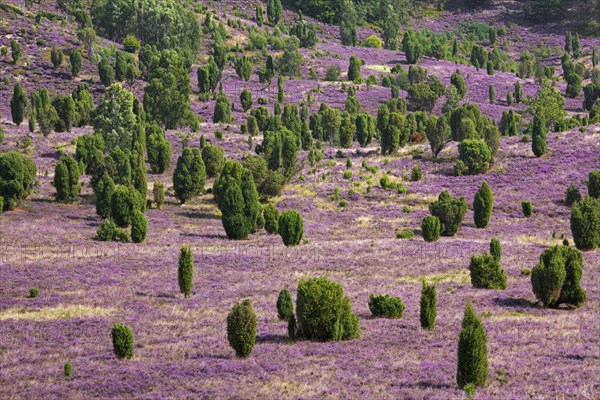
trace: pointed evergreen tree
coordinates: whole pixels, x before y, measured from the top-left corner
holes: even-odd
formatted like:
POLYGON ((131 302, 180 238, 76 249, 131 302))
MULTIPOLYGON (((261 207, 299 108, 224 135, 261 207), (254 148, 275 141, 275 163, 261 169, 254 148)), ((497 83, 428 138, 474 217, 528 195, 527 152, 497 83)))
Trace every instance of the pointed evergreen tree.
POLYGON ((285 100, 285 96, 284 85, 283 77, 280 75, 278 78, 278 102, 281 104, 283 104, 285 100))
POLYGON ((465 306, 464 315, 458 345, 457 384, 461 389, 470 384, 476 387, 483 386, 486 384, 488 373, 487 346, 487 337, 485 328, 476 313, 472 305, 470 303, 465 306))
POLYGON ((355 56, 353 55, 350 59, 349 67, 347 76, 348 80, 358 84, 362 83, 361 72, 361 68, 362 64, 360 60, 355 56))
POLYGON ((79 181, 81 175, 78 162, 73 157, 69 156, 66 156, 61 158, 55 168, 55 173, 53 183, 57 192, 56 197, 57 201, 68 203, 75 201, 79 195, 81 188, 79 181))
POLYGON ((13 94, 10 103, 12 118, 13 123, 17 125, 21 124, 24 118, 25 110, 27 104, 27 100, 26 95, 19 82, 17 82, 14 87, 13 94))
POLYGON ((352 0, 343 0, 340 5, 340 15, 343 15, 343 18, 340 18, 339 26, 342 45, 349 46, 356 46, 358 41, 357 28, 356 29, 357 19, 357 14, 352 0))
POLYGON ((115 185, 112 179, 109 174, 105 172, 102 176, 95 188, 96 204, 96 213, 103 219, 110 217, 111 213, 111 202, 112 196, 115 190, 115 185))
POLYGON ((249 229, 244 211, 245 205, 242 190, 238 182, 232 178, 229 178, 226 185, 226 188, 221 201, 222 223, 228 238, 236 240, 246 239, 249 233, 249 229))
POLYGON ((540 157, 546 153, 546 139, 547 131, 545 119, 544 114, 538 111, 534 116, 532 124, 532 150, 535 156, 540 157))
MULTIPOLYGON (((255 233, 259 229, 259 220, 262 216, 262 207, 260 203, 252 172, 246 169, 242 176, 241 183, 241 187, 244 204, 243 212, 246 220, 246 225, 249 233, 255 233)), ((260 224, 260 225, 264 225, 264 223, 260 224)))
POLYGON ((180 291, 187 298, 192 292, 193 286, 194 264, 194 258, 191 247, 189 246, 182 246, 180 252, 178 267, 178 280, 180 291))
POLYGON ((173 179, 173 185, 175 193, 175 197, 183 204, 193 197, 195 194, 196 183, 193 181, 193 177, 191 171, 194 156, 191 149, 186 147, 183 151, 182 155, 178 158, 177 165, 174 172, 173 179))
POLYGON ((473 204, 475 225, 479 228, 484 228, 488 226, 493 211, 494 197, 490 187, 487 182, 484 181, 482 184, 480 189, 476 192, 473 204))
POLYGON ((420 320, 422 328, 428 330, 433 330, 435 326, 435 322, 437 315, 437 292, 435 284, 427 284, 423 279, 422 286, 421 296, 420 303, 420 320))
POLYGON ((514 92, 514 101, 518 104, 522 101, 523 97, 523 92, 520 81, 518 81, 515 83, 514 92))

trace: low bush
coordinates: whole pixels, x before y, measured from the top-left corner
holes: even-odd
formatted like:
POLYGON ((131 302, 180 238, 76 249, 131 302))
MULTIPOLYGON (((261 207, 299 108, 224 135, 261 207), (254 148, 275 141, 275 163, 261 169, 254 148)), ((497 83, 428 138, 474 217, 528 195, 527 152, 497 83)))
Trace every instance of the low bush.
POLYGON ((400 297, 394 297, 387 295, 377 295, 370 294, 370 300, 368 305, 370 310, 374 317, 397 318, 401 318, 405 307, 400 297))

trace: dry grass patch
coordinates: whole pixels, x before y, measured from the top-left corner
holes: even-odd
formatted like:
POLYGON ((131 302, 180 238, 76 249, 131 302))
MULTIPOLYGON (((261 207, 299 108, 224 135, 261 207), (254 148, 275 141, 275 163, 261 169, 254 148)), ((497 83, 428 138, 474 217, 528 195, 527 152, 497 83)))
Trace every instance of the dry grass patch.
POLYGON ((48 307, 33 311, 29 311, 22 309, 9 309, 0 313, 0 320, 13 319, 20 320, 43 321, 89 317, 109 315, 115 311, 114 309, 81 305, 59 305, 55 307, 48 307))

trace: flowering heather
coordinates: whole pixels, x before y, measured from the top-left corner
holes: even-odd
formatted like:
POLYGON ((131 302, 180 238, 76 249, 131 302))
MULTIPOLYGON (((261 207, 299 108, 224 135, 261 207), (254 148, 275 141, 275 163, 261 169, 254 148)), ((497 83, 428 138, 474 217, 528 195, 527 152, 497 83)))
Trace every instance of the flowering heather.
MULTIPOLYGON (((185 128, 165 132, 174 149, 170 165, 164 174, 147 173, 149 199, 154 182, 163 182, 167 193, 163 209, 147 208, 147 236, 143 244, 95 241, 94 236, 99 225, 90 178, 84 175, 79 200, 72 204, 55 203, 54 168, 62 153, 75 154, 74 138, 94 131, 90 126, 43 137, 37 130, 28 149, 39 171, 32 195, 18 207, 0 216, 0 399, 122 398, 268 398, 320 399, 324 398, 463 399, 465 394, 456 384, 457 347, 465 303, 471 302, 479 314, 487 335, 489 373, 486 386, 477 389, 477 399, 599 399, 600 364, 600 250, 583 252, 582 286, 588 299, 580 309, 546 309, 536 301, 528 274, 544 250, 567 239, 572 244, 569 207, 564 204, 565 188, 575 183, 585 197, 589 171, 600 168, 600 125, 548 134, 546 156, 537 159, 521 136, 503 137, 494 163, 486 175, 453 176, 452 171, 458 155, 457 143, 449 143, 434 161, 427 143, 410 144, 393 155, 381 156, 376 139, 366 148, 341 149, 344 158, 336 157, 337 148, 323 147, 323 160, 311 168, 307 151, 299 150, 298 173, 286 184, 282 195, 269 200, 281 212, 294 209, 302 215, 304 232, 300 245, 286 248, 280 237, 261 230, 242 242, 227 239, 213 195, 207 192, 180 206, 174 195, 172 176, 186 136, 190 146, 198 147, 202 136, 223 148, 228 159, 241 160, 244 154, 254 153, 240 127, 246 119, 238 98, 244 87, 252 93, 255 107, 263 96, 271 113, 277 99, 276 77, 270 86, 260 83, 256 74, 243 83, 229 64, 223 72, 223 90, 234 106, 232 124, 212 124, 214 101, 198 101, 196 65, 191 70, 192 111, 204 118, 197 133, 185 128), (295 304, 299 279, 323 276, 341 284, 360 320, 361 338, 341 342, 289 341, 287 322, 278 318, 276 304, 280 290, 287 287, 295 304), (469 209, 457 234, 429 244, 422 239, 421 221, 430 214, 428 207, 444 189, 456 198, 465 196, 469 209), (488 251, 492 237, 502 242, 502 266, 508 278, 506 291, 473 289, 468 269, 471 256, 488 251), (242 300, 250 299, 257 319, 256 342, 250 358, 238 359, 227 341, 227 313, 242 300), (405 308, 401 319, 372 318, 368 305, 370 293, 400 297, 405 308), (494 211, 486 229, 476 229, 471 203, 484 180, 494 193, 494 211), (419 318, 422 279, 437 286, 437 314, 434 331, 422 330, 419 318), (182 245, 190 245, 194 256, 193 292, 186 298, 180 295, 176 272, 182 245), (129 326, 136 336, 132 359, 119 360, 113 354, 111 331, 116 322, 129 326), (382 189, 378 183, 383 174, 407 187, 406 195, 382 189), (535 211, 530 219, 522 217, 521 200, 530 200, 535 211), (413 230, 413 239, 397 240, 396 231, 413 230), (422 168, 422 179, 413 182, 410 178, 414 166, 422 168), (64 362, 72 364, 72 378, 64 377, 64 362), (363 160, 378 169, 374 173, 361 166, 363 160), (38 297, 29 297, 30 288, 40 289, 38 297)), ((12 124, 9 104, 14 83, 19 81, 27 92, 44 87, 52 93, 70 93, 82 81, 90 84, 96 103, 104 90, 98 79, 96 64, 84 57, 80 77, 72 80, 67 62, 53 72, 49 56, 51 47, 79 48, 74 21, 62 24, 44 19, 36 27, 33 15, 21 15, 0 9, 0 46, 9 46, 11 38, 19 41, 24 56, 13 66, 9 54, 0 57, 0 71, 10 84, 0 83, 1 126, 6 134, 0 152, 20 149, 29 128, 12 124)), ((314 49, 303 49, 302 78, 285 80, 285 101, 296 103, 318 88, 309 112, 317 112, 321 102, 343 109, 347 94, 340 92, 341 82, 324 82, 327 66, 336 65, 345 72, 352 54, 365 61, 361 77, 378 76, 377 86, 361 85, 356 93, 364 110, 375 115, 380 104, 391 97, 391 89, 378 85, 385 70, 406 61, 402 51, 340 46, 338 27, 317 23, 320 41, 314 49), (316 72, 318 80, 308 78, 309 67, 316 72)), ((488 76, 485 69, 423 57, 418 64, 448 86, 451 74, 460 69, 468 89, 464 101, 478 104, 484 114, 498 121, 505 110, 526 111, 525 103, 508 106, 504 100, 519 79, 525 96, 534 96, 540 87, 533 78, 521 80, 507 71, 488 76), (488 86, 495 85, 497 103, 489 105, 488 86)), ((553 48, 564 45, 559 26, 525 28, 517 24, 507 28, 508 53, 515 61, 523 49, 543 42, 553 48)), ((438 18, 427 17, 414 22, 414 26, 449 32, 466 16, 445 12, 438 18)), ((243 24, 256 25, 244 15, 253 16, 256 2, 227 0, 218 13, 230 15, 236 6, 243 24)), ((498 11, 467 14, 472 20, 500 25, 505 23, 498 11)), ((582 114, 583 95, 565 102, 570 114, 582 114)), ((53 2, 40 2, 31 9, 59 13, 53 2)), ((141 99, 145 83, 139 79, 130 89, 141 99)), ((230 27, 230 45, 247 31, 230 27)), ((581 38, 584 49, 600 45, 598 39, 581 38)), ((362 26, 358 31, 359 41, 376 32, 362 26)), ((97 47, 121 46, 101 39, 97 47)), ((442 96, 432 113, 441 112, 442 96)), ((205 35, 206 49, 213 43, 209 35, 205 35)), ((255 145, 263 141, 260 134, 252 139, 255 145)), ((286 10, 283 18, 294 18, 293 12, 286 10)), ((21 7, 21 0, 4 2, 21 7)), ((558 89, 564 93, 565 84, 559 80, 558 89)), ((559 56, 548 61, 560 65, 559 56)))

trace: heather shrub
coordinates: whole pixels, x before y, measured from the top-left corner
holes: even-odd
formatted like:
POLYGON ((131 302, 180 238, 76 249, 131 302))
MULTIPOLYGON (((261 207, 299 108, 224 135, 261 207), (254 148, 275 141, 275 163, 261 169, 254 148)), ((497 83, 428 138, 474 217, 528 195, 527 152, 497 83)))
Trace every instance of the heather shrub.
POLYGON ((600 198, 600 170, 594 170, 596 171, 592 171, 589 173, 588 182, 588 193, 590 197, 595 198, 600 198))
POLYGON ((326 278, 301 279, 298 285, 296 305, 298 330, 298 335, 313 340, 332 340, 337 341, 358 338, 360 334, 360 328, 358 316, 352 310, 350 299, 345 295, 341 285, 326 278))
POLYGON ((494 202, 494 197, 491 189, 488 184, 484 181, 480 189, 476 192, 473 203, 474 215, 474 219, 475 225, 479 228, 484 228, 488 226, 492 214, 494 202))
POLYGON ((131 328, 127 326, 120 323, 116 323, 113 327, 111 332, 114 352, 117 358, 121 359, 125 358, 129 359, 133 357, 134 345, 134 336, 131 328))
POLYGON ((423 220, 421 225, 423 238, 427 242, 436 242, 439 238, 441 231, 441 224, 439 218, 435 216, 426 216, 423 220))
POLYGON ((135 210, 132 216, 131 227, 131 238, 134 243, 141 243, 145 240, 147 231, 147 222, 143 212, 139 210, 135 210))
POLYGON ((495 289, 506 289, 506 282, 507 278, 505 273, 501 267, 499 261, 493 256, 485 252, 482 256, 472 256, 470 265, 469 267, 472 285, 476 288, 495 289))
POLYGON ((157 209, 161 209, 163 204, 164 204, 166 196, 164 184, 161 182, 155 182, 153 186, 153 193, 154 201, 156 205, 157 209))
POLYGON ((249 356, 252 352, 256 339, 256 327, 257 323, 255 314, 250 300, 246 299, 240 303, 236 303, 227 317, 227 338, 230 345, 235 351, 237 356, 244 358, 249 356))
POLYGON ((178 282, 180 291, 186 298, 192 293, 193 285, 194 263, 194 259, 191 247, 189 246, 182 246, 180 252, 178 267, 178 282))
POLYGON ((528 218, 532 216, 533 209, 531 201, 522 201, 521 203, 522 207, 523 215, 528 218))
POLYGON ((600 246, 600 199, 595 199, 589 196, 581 201, 576 202, 572 205, 570 221, 571 230, 576 247, 581 250, 592 250, 600 246))
POLYGON ((440 193, 437 201, 429 205, 429 209, 431 214, 439 218, 441 225, 441 236, 454 236, 458 230, 467 210, 467 204, 464 198, 457 199, 452 197, 446 190, 440 193))
POLYGON ((278 319, 288 321, 293 315, 293 303, 291 295, 287 288, 285 288, 280 291, 276 304, 278 313, 278 319))
POLYGON ((303 234, 303 221, 301 216, 296 210, 288 210, 281 214, 278 221, 278 232, 282 238, 283 241, 286 246, 292 246, 300 244, 303 234))
POLYGON ((457 380, 457 384, 461 389, 470 384, 476 387, 485 385, 487 380, 488 372, 487 347, 487 337, 485 328, 480 320, 471 304, 466 304, 458 345, 457 380))
POLYGON ((572 204, 578 201, 581 201, 582 198, 579 189, 577 185, 573 183, 566 189, 565 194, 565 202, 568 206, 572 206, 572 204))
POLYGON ((279 228, 279 220, 280 214, 278 210, 275 206, 269 204, 264 207, 263 211, 264 221, 265 221, 264 226, 266 231, 271 234, 275 234, 278 233, 279 228))
POLYGON ((104 219, 98 227, 96 233, 96 239, 102 241, 111 241, 115 239, 117 228, 116 224, 110 219, 104 219))
POLYGON ((561 304, 566 304, 577 307, 581 306, 586 301, 586 292, 580 285, 580 281, 582 274, 582 264, 583 260, 581 252, 575 249, 565 246, 555 246, 544 251, 540 257, 540 262, 531 270, 531 281, 534 294, 546 307, 557 307, 561 304))
POLYGON ((397 318, 401 318, 405 307, 400 297, 394 297, 387 295, 377 295, 370 294, 370 300, 368 305, 371 312, 374 317, 397 318))
POLYGON ((433 330, 435 326, 435 322, 437 315, 437 292, 435 284, 428 284, 423 280, 420 302, 420 322, 423 329, 429 330, 433 330))

